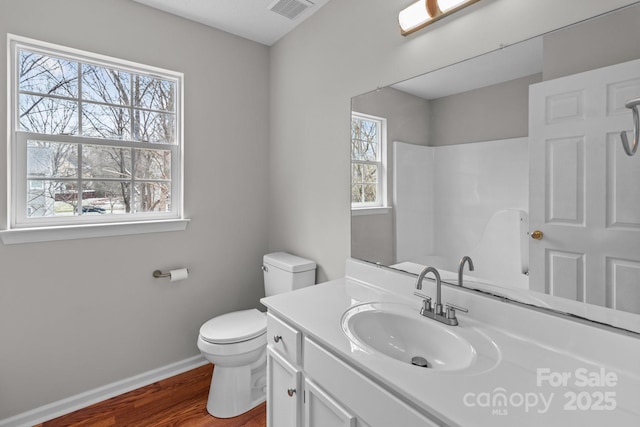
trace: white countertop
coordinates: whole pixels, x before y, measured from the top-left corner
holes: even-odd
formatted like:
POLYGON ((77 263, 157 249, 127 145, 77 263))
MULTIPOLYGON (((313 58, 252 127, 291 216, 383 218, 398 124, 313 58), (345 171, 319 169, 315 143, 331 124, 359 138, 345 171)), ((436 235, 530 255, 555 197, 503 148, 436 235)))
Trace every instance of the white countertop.
MULTIPOLYGON (((599 426, 613 422, 618 426, 639 426, 640 420, 640 339, 540 312, 443 285, 443 300, 468 308, 470 314, 458 313, 460 325, 451 328, 475 328, 487 336, 499 348, 499 358, 486 370, 441 371, 419 368, 355 346, 342 331, 341 318, 345 311, 355 305, 367 302, 396 302, 413 306, 418 317, 421 299, 412 295, 416 278, 349 259, 345 278, 271 297, 261 300, 271 312, 286 320, 322 344, 335 355, 419 410, 426 411, 450 425, 473 426, 599 426), (544 371, 554 379, 565 376, 565 383, 554 386, 541 376, 544 371), (493 398, 507 396, 506 405, 493 404, 493 398)), ((434 296, 433 285, 425 280, 424 293, 434 296)))

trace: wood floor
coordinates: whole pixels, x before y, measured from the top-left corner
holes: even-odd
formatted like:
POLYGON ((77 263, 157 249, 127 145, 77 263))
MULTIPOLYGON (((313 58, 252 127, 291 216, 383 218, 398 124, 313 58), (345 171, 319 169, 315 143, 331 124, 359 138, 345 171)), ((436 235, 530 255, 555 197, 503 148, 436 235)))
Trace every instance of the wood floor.
POLYGON ((90 406, 77 411, 40 424, 33 427, 92 427, 125 426, 129 427, 166 426, 223 427, 266 427, 266 404, 261 405, 249 412, 231 419, 217 419, 208 414, 206 410, 207 397, 213 369, 213 365, 209 364, 204 366, 90 406))

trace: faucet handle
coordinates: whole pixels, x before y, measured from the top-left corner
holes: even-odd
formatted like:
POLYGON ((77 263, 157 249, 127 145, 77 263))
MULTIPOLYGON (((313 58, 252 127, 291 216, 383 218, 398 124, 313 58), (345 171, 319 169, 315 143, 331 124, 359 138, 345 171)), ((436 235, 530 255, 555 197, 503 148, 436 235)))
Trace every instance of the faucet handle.
POLYGON ((421 315, 425 315, 425 313, 430 312, 432 312, 431 298, 429 297, 428 297, 422 301, 422 306, 420 312, 421 315))
POLYGON ((450 303, 446 303, 446 308, 447 306, 446 313, 446 317, 449 319, 456 319, 455 310, 459 310, 463 312, 468 313, 468 309, 461 307, 455 305, 450 303))
POLYGON ((431 304, 432 298, 426 295, 422 294, 418 292, 414 292, 414 295, 423 298, 422 305, 420 312, 421 315, 425 315, 426 312, 431 312, 432 308, 431 304))
POLYGON ((424 294, 420 293, 416 291, 412 294, 415 296, 417 296, 423 299, 431 301, 431 297, 428 296, 424 294))

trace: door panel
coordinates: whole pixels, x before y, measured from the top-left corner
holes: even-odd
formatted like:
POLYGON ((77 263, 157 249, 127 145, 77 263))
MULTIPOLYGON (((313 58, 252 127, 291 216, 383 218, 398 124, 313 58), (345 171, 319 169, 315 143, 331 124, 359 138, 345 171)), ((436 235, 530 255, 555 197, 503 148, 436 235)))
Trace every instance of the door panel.
POLYGON ((548 285, 545 291, 550 294, 561 297, 584 302, 584 254, 566 252, 554 250, 547 250, 547 258, 546 265, 549 276, 546 281, 548 285))
POLYGON ((584 194, 585 179, 584 172, 584 139, 580 137, 562 138, 548 140, 546 149, 547 159, 546 177, 547 185, 545 197, 546 211, 545 215, 547 223, 563 223, 583 226, 585 217, 584 194))
POLYGON ((607 258, 608 282, 610 285, 607 290, 607 295, 613 306, 620 310, 637 313, 640 313, 640 298, 637 297, 640 290, 640 262, 621 259, 607 258))
POLYGON ((626 156, 618 134, 623 130, 632 131, 632 114, 624 105, 627 100, 640 96, 640 59, 537 84, 530 87, 529 133, 530 143, 530 231, 539 230, 543 232, 542 240, 530 240, 530 289, 553 295, 640 314, 640 175, 640 158, 626 156))

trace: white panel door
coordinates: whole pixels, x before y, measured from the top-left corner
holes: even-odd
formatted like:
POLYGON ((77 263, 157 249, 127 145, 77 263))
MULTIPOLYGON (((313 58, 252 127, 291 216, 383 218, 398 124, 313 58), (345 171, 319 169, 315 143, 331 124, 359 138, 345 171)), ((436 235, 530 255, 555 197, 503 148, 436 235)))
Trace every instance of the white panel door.
POLYGON ((543 232, 542 240, 530 240, 530 286, 532 290, 588 303, 640 314, 640 154, 630 158, 624 153, 619 135, 622 130, 632 131, 632 112, 623 106, 626 101, 640 96, 640 60, 636 60, 530 86, 529 134, 530 140, 530 231, 539 230, 543 232))
POLYGON ((301 418, 300 396, 302 395, 301 384, 302 373, 268 346, 267 354, 267 427, 297 427, 301 426, 301 418))
POLYGON ((305 427, 356 427, 356 417, 344 408, 322 390, 309 380, 305 378, 305 427))

